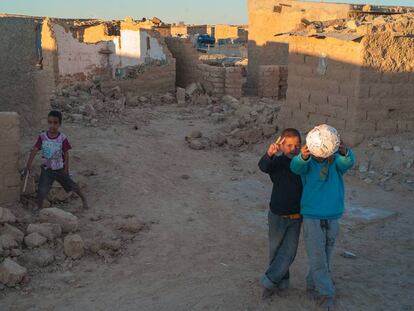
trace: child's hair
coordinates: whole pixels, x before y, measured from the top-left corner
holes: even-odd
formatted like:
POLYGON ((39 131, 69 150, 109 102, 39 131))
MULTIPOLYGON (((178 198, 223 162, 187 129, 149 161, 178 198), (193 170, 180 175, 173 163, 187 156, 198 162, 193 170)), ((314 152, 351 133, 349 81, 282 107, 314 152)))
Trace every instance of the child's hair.
POLYGON ((62 124, 62 114, 61 112, 56 110, 53 110, 49 112, 48 117, 55 117, 59 119, 59 124, 62 124))
POLYGON ((298 137, 301 141, 301 136, 300 132, 296 129, 292 128, 287 128, 283 130, 281 134, 281 138, 288 137, 298 137))

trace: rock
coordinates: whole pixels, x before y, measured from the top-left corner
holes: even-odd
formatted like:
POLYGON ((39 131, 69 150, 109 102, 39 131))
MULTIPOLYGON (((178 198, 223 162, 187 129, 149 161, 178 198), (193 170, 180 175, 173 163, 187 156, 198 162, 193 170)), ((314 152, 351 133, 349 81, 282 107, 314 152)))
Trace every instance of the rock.
POLYGON ((39 216, 41 222, 46 223, 51 223, 58 224, 62 227, 62 232, 72 232, 78 230, 78 218, 74 215, 70 213, 57 208, 45 208, 40 211, 39 216))
POLYGON ((69 115, 73 122, 82 122, 83 120, 83 115, 81 114, 71 114, 69 115))
POLYGON ((196 139, 193 139, 189 141, 189 147, 192 149, 197 150, 201 150, 205 148, 200 140, 196 139))
POLYGON ((267 138, 272 136, 276 133, 277 129, 274 125, 264 125, 260 128, 262 128, 263 136, 267 138))
POLYGON ((121 231, 125 231, 131 233, 137 233, 141 231, 145 228, 145 223, 134 218, 130 218, 122 222, 118 227, 121 231))
POLYGON ((40 267, 45 267, 51 264, 55 261, 55 257, 53 251, 44 249, 35 249, 29 253, 25 253, 24 255, 19 258, 19 262, 22 262, 28 265, 32 265, 40 267))
POLYGON ((345 258, 351 259, 355 259, 357 256, 353 253, 348 251, 344 251, 345 252, 341 253, 341 256, 345 258))
POLYGON ((61 236, 62 232, 62 227, 58 224, 46 223, 43 223, 39 224, 30 224, 27 228, 27 232, 28 234, 33 233, 38 233, 45 237, 50 241, 52 241, 57 238, 61 236))
POLYGON ((1 234, 0 237, 0 248, 1 250, 6 249, 10 249, 14 248, 19 247, 20 243, 16 241, 12 235, 8 234, 1 234))
POLYGON ((14 248, 16 249, 11 249, 10 251, 10 255, 13 257, 17 257, 22 255, 22 250, 18 248, 14 248))
POLYGON ((24 233, 17 228, 8 224, 4 224, 0 226, 0 234, 3 235, 7 235, 7 234, 13 237, 13 239, 19 243, 23 243, 24 233))
POLYGON ((358 169, 360 173, 364 173, 368 172, 369 168, 369 163, 362 163, 360 164, 358 169))
POLYGON ((225 145, 227 139, 225 138, 227 137, 220 133, 218 133, 212 137, 212 140, 216 145, 221 146, 225 145))
POLYGON ((202 133, 203 132, 197 131, 193 131, 190 135, 189 137, 194 139, 199 138, 201 138, 203 136, 202 133))
POLYGON ((109 89, 103 91, 103 94, 107 97, 113 97, 117 96, 117 94, 121 93, 121 88, 118 86, 114 86, 116 87, 113 87, 109 89))
POLYGON ((197 92, 202 92, 203 90, 200 84, 198 83, 194 83, 194 82, 192 83, 186 87, 185 92, 187 95, 191 96, 197 92))
POLYGON ((55 186, 50 189, 48 196, 48 201, 52 202, 53 203, 65 202, 66 201, 70 198, 71 194, 72 193, 67 193, 64 189, 64 188, 59 185, 60 186, 55 186))
POLYGON ((139 101, 142 103, 148 103, 149 101, 150 100, 146 97, 144 96, 140 96, 142 97, 139 97, 139 101))
POLYGON ((360 23, 358 21, 354 20, 350 20, 346 23, 346 27, 352 30, 357 30, 358 26, 359 28, 360 23))
POLYGON ((184 88, 177 87, 176 92, 176 98, 178 105, 185 105, 186 101, 186 92, 184 88))
POLYGON ((109 249, 110 250, 115 251, 119 250, 122 246, 121 240, 119 239, 115 239, 117 240, 103 240, 101 243, 101 248, 105 249, 109 249))
POLYGON ((32 233, 31 233, 24 238, 24 241, 27 247, 28 246, 30 248, 38 247, 46 243, 47 239, 47 238, 43 236, 36 232, 32 233))
POLYGON ((9 209, 0 207, 0 224, 5 223, 13 223, 17 220, 16 219, 14 215, 9 209))
POLYGON ((4 284, 10 287, 16 286, 16 285, 20 283, 27 274, 27 269, 21 266, 14 261, 9 258, 6 258, 0 265, 0 283, 4 284))
POLYGON ((384 150, 392 150, 393 148, 392 144, 388 142, 382 142, 380 145, 380 147, 384 150))
POLYGON ((161 102, 165 103, 170 104, 174 103, 176 99, 175 98, 172 94, 168 93, 167 93, 161 97, 161 102))
POLYGON ((72 258, 74 259, 78 259, 82 257, 84 253, 84 243, 82 239, 79 235, 75 234, 71 235, 69 235, 64 238, 64 252, 67 256, 72 258))
POLYGON ((402 149, 398 146, 394 146, 393 148, 394 152, 400 152, 401 150, 402 149))
POLYGON ((237 147, 235 148, 242 146, 244 142, 243 141, 242 139, 238 138, 227 138, 227 144, 231 147, 237 147))
POLYGON ((236 110, 240 108, 240 101, 235 98, 229 95, 224 95, 222 99, 222 103, 227 105, 231 107, 232 109, 236 110))
POLYGON ((254 144, 258 142, 262 139, 262 130, 257 128, 252 128, 240 132, 239 135, 240 135, 239 138, 243 139, 243 141, 249 144, 254 144))

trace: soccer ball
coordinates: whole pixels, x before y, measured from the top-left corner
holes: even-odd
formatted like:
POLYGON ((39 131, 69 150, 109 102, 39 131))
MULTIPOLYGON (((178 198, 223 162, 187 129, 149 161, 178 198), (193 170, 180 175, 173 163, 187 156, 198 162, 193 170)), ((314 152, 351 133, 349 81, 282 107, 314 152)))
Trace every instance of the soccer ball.
POLYGON ((306 138, 306 143, 308 147, 311 154, 316 157, 323 158, 327 158, 329 157, 338 151, 340 143, 340 137, 336 129, 326 124, 321 125, 317 126, 309 132, 306 138))

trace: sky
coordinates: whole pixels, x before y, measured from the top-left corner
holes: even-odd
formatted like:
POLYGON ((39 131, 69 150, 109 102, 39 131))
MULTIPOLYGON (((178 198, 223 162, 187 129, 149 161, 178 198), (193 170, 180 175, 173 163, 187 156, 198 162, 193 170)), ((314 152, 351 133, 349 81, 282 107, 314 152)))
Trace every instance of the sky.
MULTIPOLYGON (((131 16, 136 19, 144 17, 149 18, 155 16, 166 22, 173 22, 184 21, 188 23, 211 24, 223 23, 230 24, 247 24, 247 0, 0 0, 0 13, 9 13, 39 16, 66 17, 85 18, 99 18, 108 20, 113 19, 122 19, 126 16, 131 16)), ((414 0, 368 0, 369 4, 386 5, 399 5, 414 6, 414 0)), ((368 1, 360 0, 354 0, 350 1, 346 0, 324 0, 328 2, 365 3, 368 1)))

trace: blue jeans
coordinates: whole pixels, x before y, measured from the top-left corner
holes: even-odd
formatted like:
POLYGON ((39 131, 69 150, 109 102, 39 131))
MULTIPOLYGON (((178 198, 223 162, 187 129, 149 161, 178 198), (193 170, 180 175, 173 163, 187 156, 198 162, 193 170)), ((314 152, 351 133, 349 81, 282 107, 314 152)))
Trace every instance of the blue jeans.
POLYGON ((338 220, 304 219, 304 240, 310 268, 307 277, 307 288, 310 290, 316 290, 320 296, 333 297, 335 296, 335 288, 331 276, 331 258, 335 242, 339 229, 339 224, 338 220))
POLYGON ((277 215, 269 211, 268 215, 269 233, 269 266, 265 274, 261 277, 260 282, 263 286, 269 289, 278 288, 289 288, 289 269, 294 260, 297 251, 302 220, 300 219, 292 220, 288 218, 277 215))

